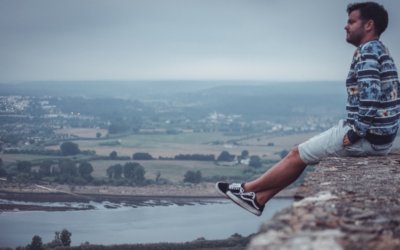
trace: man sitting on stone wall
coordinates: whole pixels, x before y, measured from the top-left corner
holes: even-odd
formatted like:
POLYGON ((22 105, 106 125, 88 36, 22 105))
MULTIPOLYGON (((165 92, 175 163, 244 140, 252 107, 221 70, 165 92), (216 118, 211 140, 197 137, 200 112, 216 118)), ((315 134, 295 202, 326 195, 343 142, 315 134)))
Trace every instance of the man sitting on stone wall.
POLYGON ((307 165, 315 164, 325 157, 332 156, 347 157, 375 155, 385 155, 389 153, 398 130, 400 111, 400 101, 399 97, 400 89, 397 70, 393 60, 384 44, 378 39, 388 26, 388 14, 382 5, 372 2, 350 4, 347 8, 348 20, 345 27, 347 42, 357 47, 355 51, 346 83, 348 96, 346 109, 348 119, 339 121, 337 125, 293 148, 288 155, 257 179, 244 183, 232 183, 220 182, 216 183, 216 189, 223 195, 229 198, 234 202, 245 209, 257 215, 261 215, 267 201, 298 178, 307 165))

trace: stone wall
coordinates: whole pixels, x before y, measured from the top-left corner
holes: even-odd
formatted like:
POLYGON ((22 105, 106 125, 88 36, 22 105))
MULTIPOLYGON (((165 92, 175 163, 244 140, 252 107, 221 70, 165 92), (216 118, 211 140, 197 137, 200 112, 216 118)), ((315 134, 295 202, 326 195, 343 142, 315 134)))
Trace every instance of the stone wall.
POLYGON ((400 249, 400 151, 396 151, 385 157, 347 158, 328 158, 315 167, 315 171, 308 174, 303 185, 298 190, 296 196, 298 200, 290 207, 275 215, 273 219, 263 225, 258 235, 253 238, 248 247, 250 250, 273 249, 327 249, 331 250, 338 249, 380 249, 385 250, 400 249))

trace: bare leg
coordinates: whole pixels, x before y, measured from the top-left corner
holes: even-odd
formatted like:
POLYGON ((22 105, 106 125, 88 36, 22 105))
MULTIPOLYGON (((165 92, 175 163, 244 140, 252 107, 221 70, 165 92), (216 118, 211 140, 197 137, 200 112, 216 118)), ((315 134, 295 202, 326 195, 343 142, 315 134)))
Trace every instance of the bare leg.
POLYGON ((245 183, 244 188, 246 192, 256 192, 257 202, 260 204, 264 204, 271 198, 280 191, 289 185, 297 179, 303 171, 307 165, 300 159, 298 148, 296 147, 290 151, 288 155, 276 164, 270 169, 258 178, 250 182, 245 183))

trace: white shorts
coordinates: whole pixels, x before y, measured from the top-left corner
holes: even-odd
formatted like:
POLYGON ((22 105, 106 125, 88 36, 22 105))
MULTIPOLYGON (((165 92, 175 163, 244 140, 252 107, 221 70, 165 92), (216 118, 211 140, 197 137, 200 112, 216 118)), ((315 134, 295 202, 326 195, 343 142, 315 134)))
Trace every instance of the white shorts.
POLYGON ((310 165, 318 163, 321 160, 326 157, 340 157, 353 156, 351 157, 374 155, 387 155, 391 149, 392 143, 384 145, 375 145, 371 144, 364 138, 353 144, 346 146, 343 145, 343 139, 346 134, 351 128, 345 120, 340 120, 337 125, 324 132, 309 139, 298 146, 300 157, 306 164, 310 165))

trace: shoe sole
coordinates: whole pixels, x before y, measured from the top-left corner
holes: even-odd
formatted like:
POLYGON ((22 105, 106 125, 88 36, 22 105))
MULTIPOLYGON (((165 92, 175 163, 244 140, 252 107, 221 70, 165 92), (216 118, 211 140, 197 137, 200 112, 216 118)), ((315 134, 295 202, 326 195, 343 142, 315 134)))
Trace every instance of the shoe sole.
POLYGON ((259 216, 263 213, 258 210, 257 210, 245 202, 244 202, 239 198, 233 194, 229 191, 228 190, 227 195, 227 196, 236 204, 255 215, 259 216))
POLYGON ((215 186, 215 188, 220 195, 225 197, 228 198, 227 194, 221 191, 218 186, 218 183, 216 183, 215 186))

